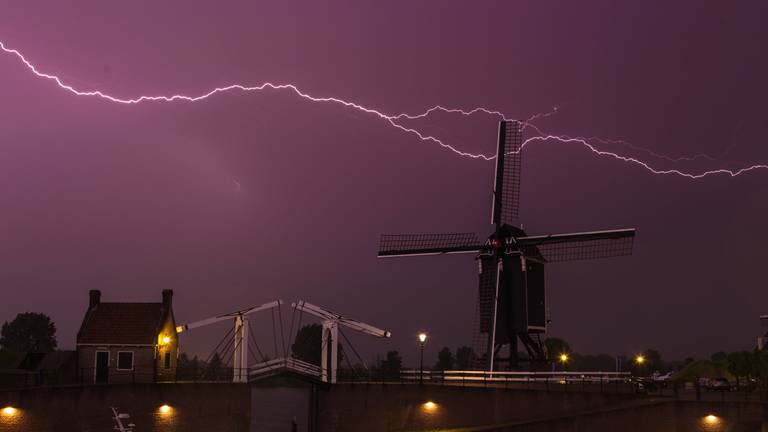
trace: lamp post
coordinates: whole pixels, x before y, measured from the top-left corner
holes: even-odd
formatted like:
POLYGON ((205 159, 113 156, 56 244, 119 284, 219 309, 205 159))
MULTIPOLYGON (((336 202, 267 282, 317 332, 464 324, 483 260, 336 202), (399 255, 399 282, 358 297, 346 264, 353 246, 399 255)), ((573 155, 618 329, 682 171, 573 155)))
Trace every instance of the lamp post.
POLYGON ((418 339, 420 343, 420 366, 419 383, 423 385, 423 364, 424 346, 427 338, 427 334, 423 332, 422 332, 418 334, 418 339))

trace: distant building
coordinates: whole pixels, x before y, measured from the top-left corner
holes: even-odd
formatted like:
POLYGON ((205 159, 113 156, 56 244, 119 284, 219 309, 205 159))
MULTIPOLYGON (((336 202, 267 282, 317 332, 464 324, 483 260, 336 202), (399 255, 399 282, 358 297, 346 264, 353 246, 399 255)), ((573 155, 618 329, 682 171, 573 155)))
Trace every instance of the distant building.
MULTIPOLYGON (((768 329, 762 337, 758 337, 757 347, 759 350, 768 349, 768 329)), ((761 323, 764 328, 768 328, 768 314, 760 316, 761 323)))
POLYGON ((77 360, 75 351, 54 351, 45 353, 39 352, 11 353, 5 356, 0 363, 0 388, 15 388, 31 386, 76 384, 77 380, 77 360))
POLYGON ((93 289, 89 294, 89 305, 77 336, 77 352, 79 375, 81 382, 147 382, 166 381, 175 379, 179 346, 172 306, 172 290, 162 290, 162 303, 109 303, 101 302, 101 292, 93 289))

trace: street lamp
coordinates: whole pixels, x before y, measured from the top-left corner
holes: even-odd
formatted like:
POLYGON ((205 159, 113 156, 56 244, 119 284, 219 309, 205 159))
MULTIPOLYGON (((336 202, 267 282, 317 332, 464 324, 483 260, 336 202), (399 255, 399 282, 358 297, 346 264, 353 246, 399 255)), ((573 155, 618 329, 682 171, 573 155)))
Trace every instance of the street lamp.
POLYGON ((639 354, 635 356, 634 361, 637 367, 637 371, 639 377, 643 375, 643 366, 646 361, 645 357, 641 354, 639 354))
POLYGON ((423 332, 422 332, 418 334, 418 339, 420 343, 420 371, 419 380, 420 384, 423 384, 423 362, 424 346, 427 338, 427 334, 423 332))

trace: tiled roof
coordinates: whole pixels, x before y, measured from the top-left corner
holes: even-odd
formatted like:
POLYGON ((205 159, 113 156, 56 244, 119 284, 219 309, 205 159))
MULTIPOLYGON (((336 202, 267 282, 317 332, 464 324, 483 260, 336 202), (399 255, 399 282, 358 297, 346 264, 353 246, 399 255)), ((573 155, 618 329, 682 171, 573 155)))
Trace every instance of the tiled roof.
POLYGON ((163 316, 163 303, 100 303, 88 312, 77 340, 77 344, 155 344, 163 316))

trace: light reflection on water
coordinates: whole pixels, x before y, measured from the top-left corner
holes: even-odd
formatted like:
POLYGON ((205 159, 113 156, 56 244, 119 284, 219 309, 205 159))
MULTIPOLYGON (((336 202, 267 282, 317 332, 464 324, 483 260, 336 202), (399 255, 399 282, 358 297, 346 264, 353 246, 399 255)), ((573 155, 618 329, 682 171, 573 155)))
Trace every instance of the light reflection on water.
MULTIPOLYGON (((131 415, 130 422, 135 423, 135 432, 207 432, 223 430, 242 432, 282 431, 310 432, 309 408, 318 406, 306 387, 277 387, 255 388, 232 397, 231 389, 221 386, 222 394, 188 392, 183 400, 159 397, 123 400, 119 410, 131 415)), ((337 394, 331 405, 321 406, 318 422, 322 430, 342 430, 347 425, 386 423, 392 425, 392 420, 402 419, 402 426, 417 426, 406 430, 432 430, 449 425, 453 427, 472 426, 477 424, 459 424, 468 421, 468 411, 462 408, 471 401, 463 398, 452 399, 445 394, 433 394, 419 398, 403 398, 392 389, 380 391, 382 399, 362 402, 377 390, 367 390, 359 388, 337 394), (378 421, 370 416, 379 415, 378 421)), ((50 405, 50 399, 45 399, 49 404, 30 406, 22 403, 0 408, 0 432, 45 431, 68 432, 101 432, 113 430, 115 424, 112 418, 109 401, 104 400, 70 404, 59 401, 50 405)), ((685 429, 700 432, 725 432, 761 423, 759 417, 742 409, 730 411, 722 406, 710 406, 711 411, 701 411, 703 407, 694 403, 673 403, 649 417, 652 406, 624 411, 614 411, 601 417, 601 422, 616 425, 634 424, 641 431, 660 430, 660 426, 685 425, 685 429)), ((583 430, 603 431, 605 425, 588 416, 579 416, 565 430, 571 430, 577 426, 583 430)))
POLYGON ((24 420, 24 412, 21 410, 12 406, 4 406, 0 412, 0 431, 4 431, 4 428, 9 427, 11 431, 23 424, 24 420))

